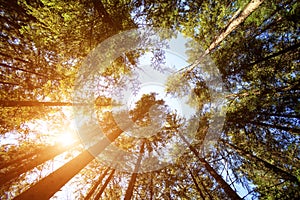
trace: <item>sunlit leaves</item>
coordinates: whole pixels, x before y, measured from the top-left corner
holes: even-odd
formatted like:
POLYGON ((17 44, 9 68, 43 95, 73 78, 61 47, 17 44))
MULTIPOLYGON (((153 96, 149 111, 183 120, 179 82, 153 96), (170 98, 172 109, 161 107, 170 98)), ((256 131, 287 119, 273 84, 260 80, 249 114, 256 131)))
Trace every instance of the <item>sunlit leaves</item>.
MULTIPOLYGON (((214 170, 218 173, 233 187, 237 187, 240 192, 264 199, 296 198, 300 196, 298 189, 300 180, 299 163, 299 40, 299 3, 294 0, 266 1, 242 23, 224 40, 210 54, 221 73, 223 81, 231 94, 227 94, 228 106, 225 125, 220 143, 216 143, 213 149, 203 150, 202 145, 212 119, 208 107, 213 98, 209 90, 215 86, 206 82, 203 74, 209 70, 213 71, 212 64, 204 60, 202 64, 203 71, 198 70, 198 66, 188 74, 176 73, 167 81, 168 93, 180 98, 192 93, 187 104, 204 110, 199 114, 192 117, 189 125, 177 118, 175 113, 170 113, 162 100, 156 99, 154 94, 143 96, 129 113, 118 113, 120 119, 128 117, 142 127, 147 127, 154 121, 165 126, 155 135, 143 140, 145 144, 146 169, 167 159, 164 155, 177 156, 182 150, 175 136, 177 131, 183 127, 187 133, 186 137, 192 137, 193 125, 199 125, 193 145, 214 170), (164 146, 170 146, 164 152, 160 151, 164 146), (148 156, 155 151, 157 158, 148 156)), ((56 0, 27 1, 26 0, 1 2, 1 46, 3 50, 0 55, 1 101, 71 101, 74 83, 83 58, 102 41, 124 30, 147 24, 153 26, 175 29, 199 42, 199 46, 189 44, 189 63, 199 58, 206 49, 249 2, 244 0, 232 1, 159 1, 98 1, 103 7, 97 7, 93 1, 80 1, 68 2, 56 0)), ((69 120, 73 116, 65 116, 60 112, 65 112, 64 108, 28 107, 5 107, 2 102, 0 126, 1 138, 8 141, 15 137, 16 144, 3 144, 0 158, 2 166, 14 162, 14 166, 21 162, 29 163, 30 159, 21 158, 32 153, 39 155, 38 151, 45 145, 56 141, 54 137, 61 135, 61 140, 68 140, 62 133, 69 131, 69 120)), ((188 199, 192 198, 223 199, 227 197, 222 188, 203 165, 191 152, 187 151, 172 164, 158 171, 137 175, 133 198, 150 199, 188 199)), ((139 67, 139 57, 146 52, 131 51, 124 54, 108 64, 106 70, 98 74, 99 96, 95 95, 91 105, 98 119, 98 123, 105 136, 120 129, 111 110, 113 106, 121 106, 102 91, 116 92, 115 84, 128 84, 120 81, 124 75, 132 78, 132 87, 138 90, 139 84, 133 80, 134 69, 139 67)), ((83 198, 94 183, 95 175, 105 167, 94 161, 78 174, 63 190, 73 187, 74 197, 83 198)), ((102 194, 103 198, 119 199, 123 197, 131 174, 117 171, 102 194)), ((53 160, 49 160, 46 164, 37 166, 35 169, 23 174, 16 180, 28 187, 49 173, 53 160), (25 184, 31 177, 36 177, 29 184, 25 184)), ((140 151, 140 139, 131 136, 143 136, 146 132, 125 134, 115 140, 114 145, 122 150, 133 153, 140 151)), ((137 155, 118 158, 109 148, 104 155, 117 165, 126 160, 127 169, 132 168, 136 165, 137 155)), ((88 122, 82 126, 90 140, 97 139, 88 122)), ((2 194, 8 187, 13 187, 11 197, 24 190, 15 183, 1 190, 2 194)), ((160 58, 164 56, 160 50, 153 50, 153 54, 160 58)), ((66 154, 60 158, 67 162, 72 156, 66 154)), ((153 64, 159 67, 160 61, 154 59, 153 64)), ((82 80, 91 83, 86 78, 90 76, 83 76, 82 80)), ((107 51, 102 55, 109 56, 111 52, 107 51)), ((96 59, 92 65, 99 67, 96 59)), ((83 75, 89 74, 88 69, 83 75)))

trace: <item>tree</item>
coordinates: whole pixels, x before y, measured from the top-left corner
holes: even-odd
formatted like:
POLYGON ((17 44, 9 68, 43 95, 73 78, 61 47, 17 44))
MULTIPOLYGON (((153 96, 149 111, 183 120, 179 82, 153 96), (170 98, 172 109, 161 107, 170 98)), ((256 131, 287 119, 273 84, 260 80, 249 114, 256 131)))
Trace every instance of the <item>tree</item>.
POLYGON ((101 196, 103 192, 107 186, 108 184, 111 180, 114 174, 115 170, 116 169, 113 169, 110 174, 107 178, 105 182, 97 193, 95 197, 95 199, 100 199, 101 196))
POLYGON ((93 186, 85 197, 85 199, 90 199, 93 194, 106 175, 109 170, 109 168, 107 168, 98 178, 98 179, 94 184, 93 186))
POLYGON ((78 142, 72 144, 68 146, 62 146, 59 144, 57 145, 44 148, 43 150, 39 152, 35 152, 30 155, 29 153, 29 158, 25 158, 23 157, 17 163, 15 159, 13 163, 15 165, 16 165, 14 168, 10 169, 6 167, 6 172, 0 175, 1 180, 0 183, 3 184, 17 177, 21 174, 26 172, 35 167, 47 161, 64 152, 72 146, 74 145, 74 146, 78 145, 78 142))
MULTIPOLYGON (((299 76, 299 4, 296 0, 254 1, 239 0, 233 1, 140 1, 118 1, 82 0, 71 3, 59 0, 38 0, 34 1, 15 0, 0 2, 1 39, 0 64, 0 112, 2 117, 0 121, 1 142, 10 137, 18 137, 16 144, 1 145, 1 181, 6 185, 1 187, 1 198, 30 199, 32 194, 39 199, 47 199, 54 195, 59 198, 58 192, 64 185, 73 187, 76 198, 93 198, 136 199, 233 199, 248 198, 294 199, 300 196, 298 189, 299 185, 299 76), (72 96, 75 79, 84 58, 102 41, 119 32, 146 25, 152 27, 161 27, 178 31, 199 44, 189 43, 189 65, 174 75, 174 82, 168 81, 168 92, 178 98, 182 97, 188 88, 193 91, 187 104, 200 112, 189 120, 181 119, 165 105, 166 101, 158 99, 154 93, 143 96, 129 112, 121 109, 125 107, 111 97, 117 86, 122 86, 122 76, 130 76, 139 66, 139 58, 147 50, 132 50, 119 57, 104 71, 93 75, 98 77, 99 93, 89 102, 84 94, 74 102, 72 96), (51 123, 52 129, 64 132, 64 126, 59 121, 67 120, 64 114, 71 106, 71 102, 84 113, 92 108, 96 121, 78 127, 86 133, 81 139, 86 150, 70 150, 75 156, 49 175, 42 176, 42 171, 55 155, 65 152, 66 148, 55 148, 53 152, 46 151, 53 148, 47 140, 51 137, 42 134, 43 130, 34 131, 32 126, 40 121, 51 123), (219 129, 220 140, 212 145, 206 141, 213 121, 211 109, 214 97, 209 90, 212 86, 205 82, 200 70, 201 64, 209 68, 207 56, 210 56, 219 72, 227 90, 227 106, 224 129, 219 129), (156 171, 141 173, 126 173, 116 169, 136 171, 152 167, 145 166, 165 161, 160 149, 170 146, 164 153, 174 158, 180 150, 181 156, 165 167, 156 171), (163 126, 155 135, 142 139, 144 129, 155 121, 163 126), (125 121, 130 121, 141 129, 124 134, 125 121), (117 159, 112 149, 112 145, 130 154, 123 154, 117 159), (26 178, 36 172, 40 173, 32 183, 25 183, 26 178), (193 124, 199 125, 192 139, 190 128, 193 124), (109 168, 100 160, 109 158, 112 164, 109 168), (114 114, 111 106, 118 106, 120 112, 114 114), (151 153, 158 155, 150 161, 146 161, 151 153), (31 137, 42 136, 38 143, 31 137), (179 143, 186 145, 187 151, 179 147, 179 143), (5 195, 10 190, 11 195, 5 195)), ((91 72, 88 68, 79 80, 91 85, 94 80, 85 79, 91 72)))
POLYGON ((136 182, 137 172, 139 170, 141 163, 144 151, 144 147, 145 145, 146 144, 142 143, 140 149, 139 156, 137 160, 137 162, 135 166, 134 172, 132 174, 129 182, 128 187, 126 191, 125 198, 123 199, 127 200, 130 200, 132 196, 135 183, 136 182))
POLYGON ((223 179, 211 166, 204 158, 200 157, 200 156, 197 150, 191 145, 190 146, 189 143, 184 136, 180 135, 182 140, 188 145, 190 149, 195 155, 199 160, 200 162, 203 166, 209 173, 211 176, 215 178, 215 179, 228 196, 232 199, 241 199, 238 195, 223 179))

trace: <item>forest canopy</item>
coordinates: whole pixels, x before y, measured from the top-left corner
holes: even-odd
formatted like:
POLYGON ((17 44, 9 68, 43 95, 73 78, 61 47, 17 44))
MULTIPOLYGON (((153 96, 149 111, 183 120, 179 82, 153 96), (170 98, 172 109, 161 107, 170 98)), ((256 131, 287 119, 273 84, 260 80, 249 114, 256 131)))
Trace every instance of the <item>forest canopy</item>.
POLYGON ((0 0, 1 41, 0 60, 0 199, 204 199, 299 199, 300 169, 300 70, 299 66, 300 28, 300 3, 295 0, 275 0, 271 1, 255 0, 216 1, 200 0, 191 1, 179 0, 166 1, 120 0, 0 0), (173 40, 178 47, 182 35, 188 42, 179 48, 186 57, 167 51, 173 40))

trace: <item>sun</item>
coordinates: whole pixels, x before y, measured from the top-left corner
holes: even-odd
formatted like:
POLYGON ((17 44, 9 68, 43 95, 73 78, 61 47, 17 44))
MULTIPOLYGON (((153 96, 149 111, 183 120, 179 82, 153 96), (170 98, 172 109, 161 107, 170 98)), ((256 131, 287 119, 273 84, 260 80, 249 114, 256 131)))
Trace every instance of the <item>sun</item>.
POLYGON ((79 138, 78 137, 75 125, 72 123, 65 123, 65 124, 61 126, 57 132, 57 134, 55 138, 55 142, 64 146, 68 146, 72 144, 77 141, 78 141, 79 138))
POLYGON ((65 146, 71 145, 73 143, 77 140, 77 138, 74 133, 68 131, 63 133, 58 135, 56 139, 57 142, 62 145, 65 146))

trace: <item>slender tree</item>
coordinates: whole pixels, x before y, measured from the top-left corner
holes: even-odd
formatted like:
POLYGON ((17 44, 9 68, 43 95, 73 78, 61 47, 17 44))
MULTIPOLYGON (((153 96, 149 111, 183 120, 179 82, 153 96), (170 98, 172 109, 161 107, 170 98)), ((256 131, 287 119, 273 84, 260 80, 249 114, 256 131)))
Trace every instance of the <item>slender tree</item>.
POLYGON ((260 163, 267 168, 273 171, 274 171, 275 174, 279 174, 285 179, 290 180, 294 182, 299 185, 299 181, 296 176, 280 168, 275 165, 268 162, 263 159, 258 157, 247 151, 233 144, 231 144, 226 141, 222 140, 223 143, 227 146, 233 149, 243 156, 245 156, 252 160, 256 163, 260 163))
POLYGON ((133 190, 136 182, 137 174, 138 176, 138 171, 140 167, 142 159, 144 152, 144 143, 142 143, 140 149, 137 161, 135 165, 134 172, 132 174, 129 182, 128 185, 125 195, 124 199, 126 200, 130 200, 133 194, 133 190))
POLYGON ((107 173, 110 169, 109 168, 105 168, 107 169, 99 176, 97 181, 95 182, 93 186, 85 197, 86 200, 90 199, 91 197, 94 193, 98 186, 100 185, 107 173))
POLYGON ((110 174, 107 178, 103 185, 101 187, 99 191, 97 191, 97 192, 94 199, 96 200, 101 199, 101 196, 103 192, 107 186, 109 182, 110 182, 113 177, 115 170, 114 168, 113 170, 111 170, 110 174))
POLYGON ((218 183, 220 186, 231 199, 241 199, 237 193, 231 188, 229 184, 225 182, 221 175, 218 174, 204 158, 200 157, 200 156, 197 150, 191 145, 189 143, 184 136, 180 135, 181 139, 188 145, 190 149, 198 159, 203 166, 209 173, 218 183))
POLYGON ((191 176, 193 181, 196 188, 199 193, 200 197, 204 200, 205 200, 205 197, 197 181, 195 177, 189 168, 190 177, 191 176))
POLYGON ((57 145, 49 147, 45 149, 41 152, 37 153, 32 156, 30 156, 28 160, 25 163, 23 158, 19 163, 13 163, 17 166, 0 175, 0 184, 4 184, 9 181, 28 171, 41 164, 68 150, 71 147, 75 145, 75 146, 79 144, 79 142, 77 142, 67 146, 57 145))

